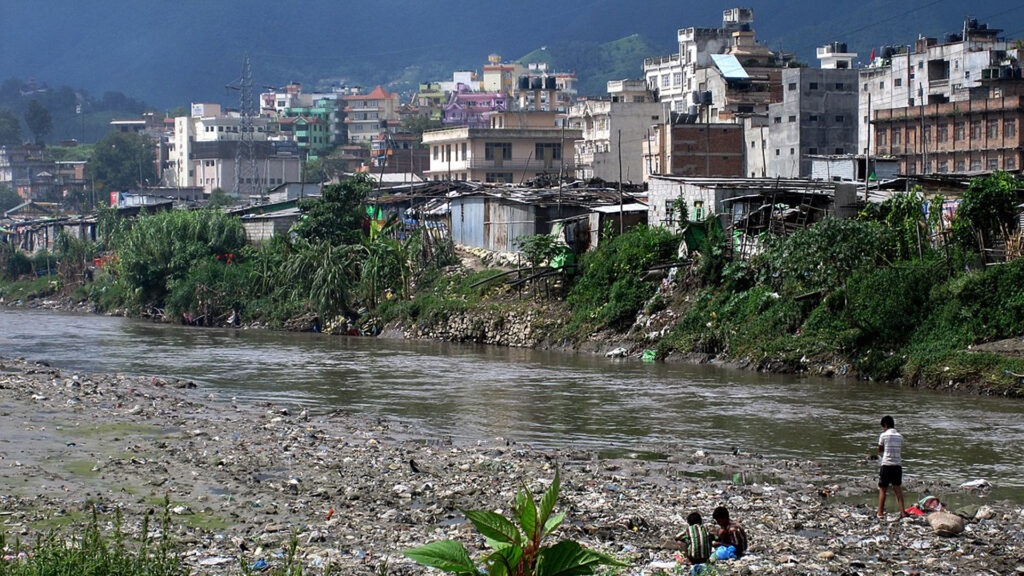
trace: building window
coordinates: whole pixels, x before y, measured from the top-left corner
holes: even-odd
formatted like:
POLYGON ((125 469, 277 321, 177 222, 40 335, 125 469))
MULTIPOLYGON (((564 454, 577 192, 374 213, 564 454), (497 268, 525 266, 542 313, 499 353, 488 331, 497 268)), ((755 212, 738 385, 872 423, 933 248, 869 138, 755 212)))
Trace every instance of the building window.
POLYGON ((809 115, 808 120, 810 122, 817 122, 818 120, 818 116, 814 114, 810 114, 812 115, 809 115))
POLYGON ((670 83, 670 74, 661 74, 661 85, 664 89, 664 87, 669 87, 670 83))
POLYGON ((999 123, 998 120, 989 120, 987 123, 987 138, 994 139, 998 137, 998 127, 999 123))
POLYGON ((701 200, 695 200, 693 204, 693 211, 694 221, 702 221, 704 218, 704 202, 701 200))
POLYGON ((438 160, 439 152, 439 146, 434 145, 436 146, 431 147, 433 148, 433 157, 432 155, 433 160, 438 160))
POLYGON ((887 146, 887 131, 884 129, 878 129, 876 132, 876 146, 883 147, 887 146))
POLYGON ((885 87, 885 83, 884 81, 880 81, 879 84, 879 89, 884 89, 885 87))
POLYGON ((561 143, 537 143, 535 146, 535 157, 539 160, 561 160, 561 143))
POLYGON ((816 82, 810 82, 809 85, 809 89, 812 90, 817 90, 818 88, 818 83, 816 82))
POLYGON ((796 116, 794 115, 790 115, 788 118, 788 122, 792 123, 795 122, 796 122, 796 116))
POLYGON ((897 78, 895 79, 894 80, 894 87, 901 87, 902 85, 902 80, 901 78, 897 78))
POLYGON ((681 72, 677 72, 673 74, 673 86, 681 86, 682 82, 682 74, 681 72))
POLYGON ((965 129, 966 127, 964 122, 959 122, 954 125, 954 141, 963 141, 965 138, 965 129))
POLYGON ((993 158, 988 160, 987 168, 989 171, 993 171, 998 170, 999 166, 998 165, 998 159, 993 158))
POLYGON ((807 149, 807 154, 811 155, 815 155, 818 153, 817 148, 812 147, 807 149))
POLYGON ((844 123, 845 121, 845 117, 842 115, 836 115, 835 118, 835 122, 840 123, 844 123))
POLYGON ((869 88, 869 84, 867 83, 866 82, 863 86, 863 91, 866 92, 867 92, 869 88))
POLYGON ((468 159, 467 152, 468 147, 466 142, 461 143, 461 158, 464 162, 468 159))
POLYGON ((776 156, 780 156, 780 149, 775 149, 775 152, 776 156))
POLYGON ((1016 169, 1016 160, 1014 156, 1009 155, 1005 158, 1004 165, 1004 169, 1008 170, 1012 170, 1016 169))
POLYGON ((976 172, 981 171, 982 167, 982 161, 978 158, 973 158, 971 162, 971 171, 976 172))
POLYGON ((504 172, 499 173, 495 172, 487 172, 485 175, 485 182, 490 183, 513 183, 513 174, 504 172))
POLYGON ((982 124, 981 120, 975 120, 971 122, 970 131, 970 135, 971 139, 977 139, 981 138, 982 124))
POLYGON ((835 154, 837 155, 841 155, 845 154, 845 149, 841 147, 837 147, 839 148, 835 148, 835 154))
POLYGON ((1003 138, 1012 138, 1016 136, 1016 120, 1005 120, 1003 127, 1003 138))
POLYGON ((965 172, 966 170, 966 165, 965 161, 961 159, 962 160, 957 160, 955 163, 955 168, 954 168, 956 172, 965 172))
POLYGON ((902 143, 902 131, 899 129, 893 127, 891 137, 893 147, 899 147, 902 143))
POLYGON ((845 84, 843 83, 836 83, 835 85, 835 89, 840 91, 845 90, 845 84))
POLYGON ((794 148, 790 148, 790 155, 794 155, 795 154, 795 150, 794 148))
POLYGON ((936 127, 936 138, 937 142, 942 143, 946 142, 948 139, 948 125, 943 124, 936 127))
POLYGON ((775 124, 781 124, 782 119, 781 116, 777 116, 773 118, 774 125, 775 124))
POLYGON ((797 89, 797 85, 795 82, 792 82, 788 83, 788 90, 790 91, 794 91, 797 89))
POLYGON ((511 151, 512 146, 511 143, 503 142, 489 142, 485 144, 485 160, 510 160, 512 156, 511 151))

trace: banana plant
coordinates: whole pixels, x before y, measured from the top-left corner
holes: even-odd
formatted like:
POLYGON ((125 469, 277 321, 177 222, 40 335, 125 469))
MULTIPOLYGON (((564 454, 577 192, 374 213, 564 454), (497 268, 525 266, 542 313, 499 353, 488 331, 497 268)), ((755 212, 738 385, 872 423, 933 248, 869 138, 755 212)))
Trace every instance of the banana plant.
POLYGON ((575 541, 565 539, 549 546, 544 542, 560 527, 565 513, 552 514, 560 489, 560 477, 556 471, 554 480, 537 505, 531 492, 525 485, 518 493, 513 506, 513 516, 511 520, 495 512, 483 510, 463 511, 465 516, 485 539, 491 551, 480 560, 481 567, 477 566, 461 543, 450 540, 439 541, 403 551, 405 555, 418 563, 462 576, 581 576, 595 574, 596 569, 602 566, 625 566, 625 564, 607 555, 585 548, 575 541))

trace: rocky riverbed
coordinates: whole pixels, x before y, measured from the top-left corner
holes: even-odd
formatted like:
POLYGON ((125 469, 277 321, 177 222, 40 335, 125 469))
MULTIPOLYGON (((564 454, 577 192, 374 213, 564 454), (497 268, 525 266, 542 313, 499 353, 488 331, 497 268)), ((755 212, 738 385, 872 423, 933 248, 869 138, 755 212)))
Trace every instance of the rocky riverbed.
MULTIPOLYGON (((708 519, 714 506, 727 505, 750 534, 751 555, 716 566, 720 574, 1024 574, 1024 510, 1019 503, 987 501, 983 494, 972 497, 975 505, 961 510, 968 519, 964 533, 955 537, 938 537, 923 518, 897 520, 892 502, 888 520, 878 523, 872 507, 873 477, 846 478, 825 462, 771 460, 752 455, 692 453, 664 445, 662 458, 602 458, 589 450, 540 450, 495 437, 467 445, 424 436, 400 421, 372 419, 343 410, 311 414, 291 405, 252 405, 218 397, 190 382, 138 376, 79 374, 8 358, 0 362, 0 530, 27 543, 39 531, 86 522, 98 505, 104 525, 114 522, 111 510, 120 507, 130 529, 138 530, 144 515, 160 510, 165 496, 170 499, 174 534, 193 573, 239 573, 239 562, 280 564, 282 548, 297 534, 301 560, 312 574, 331 566, 340 574, 376 574, 386 562, 389 574, 427 574, 399 551, 441 538, 453 538, 478 551, 483 543, 461 516, 460 509, 506 509, 523 482, 540 493, 560 469, 563 485, 559 508, 568 515, 560 534, 628 561, 625 574, 650 575, 677 571, 671 536, 680 530, 689 511, 698 510, 708 519)), ((962 494, 956 486, 917 483, 906 486, 911 494, 962 494)))

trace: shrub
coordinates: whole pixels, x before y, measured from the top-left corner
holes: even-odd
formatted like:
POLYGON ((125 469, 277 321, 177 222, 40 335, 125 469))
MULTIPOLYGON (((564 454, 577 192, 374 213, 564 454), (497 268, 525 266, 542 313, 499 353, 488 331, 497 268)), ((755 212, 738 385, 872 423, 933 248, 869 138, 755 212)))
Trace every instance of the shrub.
MULTIPOLYGON (((466 517, 487 541, 492 551, 479 562, 486 568, 485 573, 497 576, 581 576, 594 574, 601 566, 625 566, 625 564, 601 553, 587 549, 573 540, 564 540, 552 545, 545 544, 545 540, 557 530, 564 518, 564 513, 552 514, 559 494, 560 481, 557 471, 553 482, 537 505, 525 485, 514 500, 512 521, 494 512, 484 510, 464 511, 466 517)), ((462 576, 478 576, 482 573, 460 542, 444 540, 405 550, 404 554, 419 563, 462 576)))
POLYGON ((584 332, 603 327, 619 327, 627 321, 632 319, 655 290, 653 284, 641 278, 644 270, 655 264, 674 259, 679 238, 662 228, 649 228, 641 226, 600 244, 596 250, 584 256, 581 263, 582 272, 572 288, 567 299, 573 309, 570 330, 584 332))

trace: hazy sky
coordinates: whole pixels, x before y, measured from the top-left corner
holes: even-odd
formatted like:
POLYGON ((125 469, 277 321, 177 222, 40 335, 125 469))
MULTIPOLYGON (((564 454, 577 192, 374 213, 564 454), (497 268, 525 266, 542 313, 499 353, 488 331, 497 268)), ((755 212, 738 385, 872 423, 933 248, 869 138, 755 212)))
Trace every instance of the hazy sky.
MULTIPOLYGON (((371 2, 344 0, 180 0, 160 2, 145 0, 0 0, 0 77, 34 77, 53 85, 68 84, 98 93, 115 89, 164 107, 222 95, 224 85, 238 77, 243 53, 252 54, 258 82, 278 85, 293 79, 341 76, 359 66, 401 70, 403 66, 441 63, 455 67, 479 67, 492 51, 513 59, 541 46, 567 40, 609 41, 637 33, 670 52, 678 27, 719 25, 722 10, 737 4, 682 0, 518 0, 514 2, 445 0, 391 0, 371 2)), ((841 39, 865 56, 873 43, 910 43, 921 33, 936 34, 959 29, 965 9, 1016 36, 1024 32, 1024 5, 1008 1, 976 0, 967 5, 960 0, 862 0, 857 3, 815 0, 749 1, 739 5, 754 7, 757 37, 771 46, 797 51, 808 60, 817 44, 841 39)))

